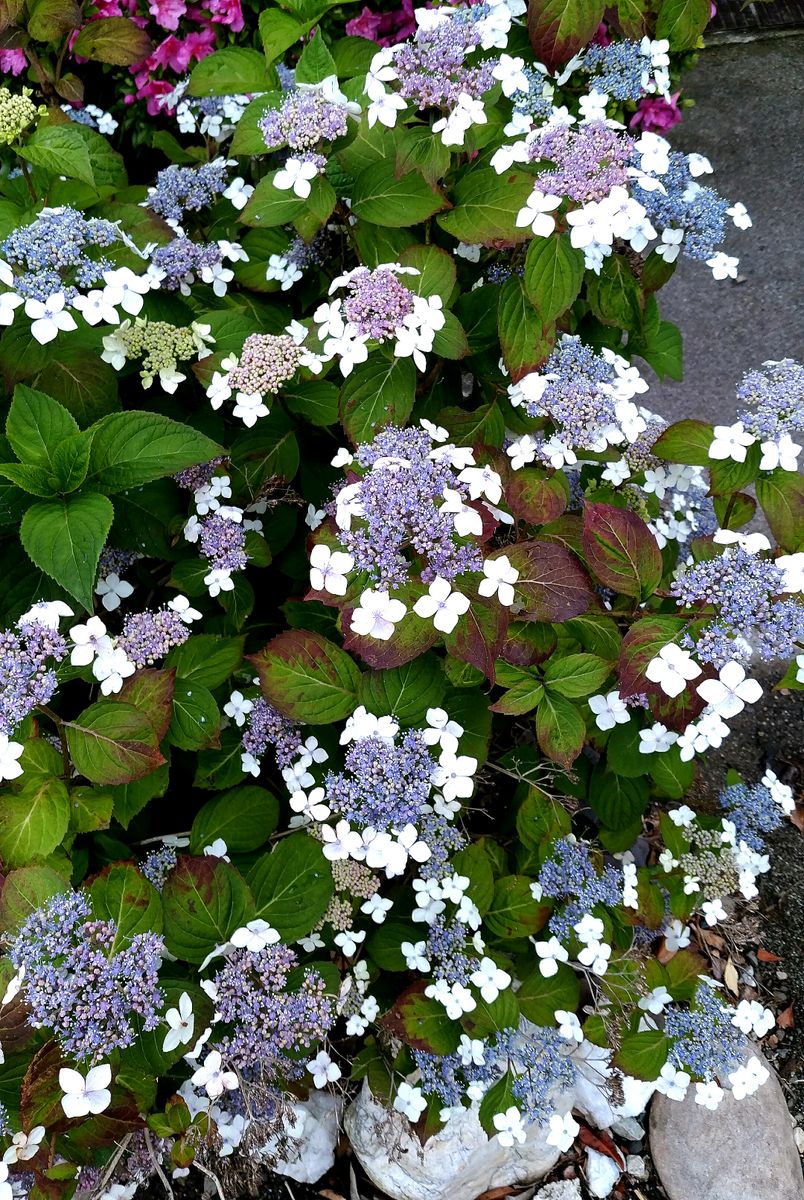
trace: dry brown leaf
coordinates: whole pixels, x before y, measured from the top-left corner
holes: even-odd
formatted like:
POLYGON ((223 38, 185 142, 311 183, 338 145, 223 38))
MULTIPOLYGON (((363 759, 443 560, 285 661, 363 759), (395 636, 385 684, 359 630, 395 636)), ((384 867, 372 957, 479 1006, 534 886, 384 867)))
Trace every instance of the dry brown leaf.
POLYGON ((700 928, 698 932, 700 937, 705 941, 708 946, 721 950, 726 948, 726 943, 723 937, 708 929, 700 928))
POLYGON ((581 1124, 579 1137, 583 1145, 594 1149, 612 1159, 622 1170, 625 1166, 625 1160, 622 1153, 605 1131, 594 1131, 585 1125, 581 1124))
POLYGON ((475 1199, 478 1200, 506 1200, 506 1198, 517 1195, 522 1190, 507 1186, 490 1189, 475 1199))
POLYGON ((790 819, 799 831, 804 832, 804 805, 797 804, 795 809, 790 815, 790 819))
POLYGON ((780 957, 761 947, 757 951, 757 957, 760 962, 769 963, 776 963, 784 961, 780 957))
POLYGON ((345 1197, 341 1193, 337 1193, 329 1188, 324 1188, 318 1192, 318 1195, 326 1200, 345 1200, 345 1197))
POLYGON ((793 1006, 792 1004, 787 1008, 778 1014, 777 1025, 782 1028, 785 1029, 793 1028, 795 1024, 793 1006))
POLYGON ((660 964, 665 965, 673 958, 677 951, 672 951, 667 948, 666 941, 663 939, 656 955, 657 960, 660 964))
POLYGON ((739 991, 739 978, 737 970, 731 958, 729 958, 724 971, 723 980, 727 988, 732 995, 737 996, 739 991))

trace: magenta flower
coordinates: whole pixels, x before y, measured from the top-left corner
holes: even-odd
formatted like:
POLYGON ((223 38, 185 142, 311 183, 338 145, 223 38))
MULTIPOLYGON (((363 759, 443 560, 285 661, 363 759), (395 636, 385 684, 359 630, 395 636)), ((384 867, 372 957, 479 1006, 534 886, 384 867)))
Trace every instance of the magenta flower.
POLYGON ((635 113, 629 123, 630 128, 640 128, 645 132, 665 132, 681 121, 682 114, 677 103, 680 93, 672 94, 669 101, 662 97, 646 97, 641 100, 635 113))

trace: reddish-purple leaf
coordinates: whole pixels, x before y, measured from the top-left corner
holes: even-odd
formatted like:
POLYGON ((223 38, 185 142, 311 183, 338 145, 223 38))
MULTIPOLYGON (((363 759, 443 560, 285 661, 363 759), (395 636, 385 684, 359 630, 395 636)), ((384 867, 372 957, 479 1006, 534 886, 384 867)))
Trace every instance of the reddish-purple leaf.
POLYGON ((628 510, 605 504, 586 504, 583 514, 583 543, 586 560, 591 571, 604 585, 621 594, 644 600, 654 593, 661 579, 663 568, 661 553, 655 538, 641 518, 628 510))
POLYGON ((514 588, 526 605, 526 611, 520 615, 523 619, 552 623, 561 622, 587 611, 594 598, 590 582, 582 566, 570 551, 562 546, 539 540, 529 540, 504 548, 511 563, 520 573, 514 588))
POLYGON ((565 476, 561 474, 548 475, 542 470, 534 468, 526 468, 513 474, 506 491, 506 498, 513 515, 529 523, 541 525, 556 520, 565 510, 569 497, 569 488, 565 476))
POLYGON ((454 630, 445 637, 445 646, 450 655, 476 667, 493 683, 495 678, 495 661, 500 655, 505 639, 509 617, 508 610, 495 599, 490 602, 474 599, 469 609, 459 620, 454 630))
POLYGON ((529 0, 528 11, 528 33, 536 58, 552 71, 568 60, 591 40, 602 19, 605 5, 603 0, 529 0))

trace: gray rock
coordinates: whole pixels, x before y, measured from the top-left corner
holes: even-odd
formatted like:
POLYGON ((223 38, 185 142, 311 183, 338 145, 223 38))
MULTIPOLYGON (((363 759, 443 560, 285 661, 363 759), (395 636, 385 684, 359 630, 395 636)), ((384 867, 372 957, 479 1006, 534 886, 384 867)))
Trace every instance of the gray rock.
POLYGON ((638 1142, 642 1140, 644 1136, 644 1131, 642 1126, 635 1117, 620 1117, 612 1123, 611 1128, 612 1133, 631 1142, 638 1142))
POLYGON ((775 1074, 771 1073, 770 1079, 752 1096, 736 1101, 729 1092, 714 1113, 696 1103, 692 1088, 683 1101, 674 1101, 658 1093, 654 1098, 651 1107, 650 1144, 654 1165, 670 1200, 804 1200, 802 1169, 784 1096, 775 1074))
MULTIPOLYGON (((545 1143, 546 1130, 530 1126, 526 1142, 509 1148, 502 1147, 497 1138, 489 1139, 480 1125, 475 1106, 451 1118, 449 1122, 422 1146, 405 1116, 378 1104, 364 1080, 363 1089, 346 1111, 344 1124, 353 1152, 375 1186, 394 1200, 467 1200, 495 1187, 529 1184, 543 1177, 561 1157, 558 1149, 545 1143)), ((569 1095, 558 1099, 557 1110, 563 1114, 571 1108, 573 1098, 569 1095)))

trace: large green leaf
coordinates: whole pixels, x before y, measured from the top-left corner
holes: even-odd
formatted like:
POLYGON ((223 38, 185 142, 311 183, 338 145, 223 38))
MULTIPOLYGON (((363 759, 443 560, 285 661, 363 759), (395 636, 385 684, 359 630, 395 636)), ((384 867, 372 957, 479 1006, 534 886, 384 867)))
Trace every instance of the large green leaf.
POLYGON ((81 29, 72 46, 73 53, 87 59, 116 66, 130 66, 148 57, 153 48, 147 33, 130 18, 122 16, 111 16, 99 21, 92 21, 81 29))
POLYGON ((428 709, 439 706, 446 690, 447 682, 438 659, 434 655, 426 654, 400 666, 386 670, 368 671, 362 675, 359 698, 369 711, 376 715, 393 714, 406 725, 415 726, 423 723, 428 709))
POLYGON ((290 942, 298 940, 316 927, 326 911, 334 891, 334 886, 328 861, 324 857, 320 843, 302 832, 280 841, 271 853, 262 855, 251 869, 247 877, 254 896, 257 916, 265 920, 281 934, 283 940, 290 942))
POLYGON ((216 795, 205 804, 197 814, 192 824, 190 846, 191 852, 197 854, 218 838, 222 838, 231 852, 240 853, 252 851, 263 845, 278 825, 279 807, 276 797, 266 789, 251 783, 216 795))
POLYGON ((39 859, 45 858, 58 847, 67 832, 70 813, 69 793, 63 781, 55 778, 44 777, 33 781, 17 793, 6 793, 0 797, 0 857, 7 868, 24 867, 39 859))
POLYGON ((546 979, 537 967, 523 979, 517 995, 522 1015, 535 1024, 542 1026, 551 1026, 556 1024, 555 1011, 575 1012, 579 1001, 580 989, 579 981, 573 970, 565 964, 559 962, 556 973, 546 979))
POLYGON ((199 61, 191 72, 188 91, 190 95, 200 97, 248 93, 267 92, 277 88, 277 74, 258 51, 244 47, 229 46, 216 51, 199 61))
POLYGON ((105 495, 73 495, 65 499, 39 502, 29 508, 22 519, 20 537, 23 547, 35 565, 47 573, 86 609, 91 611, 93 604, 93 591, 100 554, 105 544, 114 514, 112 504, 105 495))
POLYGON ((390 423, 404 425, 410 416, 415 399, 416 370, 410 358, 388 358, 375 354, 366 362, 356 367, 341 388, 339 400, 340 419, 345 430, 354 444, 369 441, 379 429, 390 423))
POLYGON ((343 719, 353 711, 357 704, 357 694, 360 683, 360 671, 348 653, 319 634, 301 629, 292 629, 279 634, 261 651, 250 659, 257 668, 264 696, 281 712, 292 719, 308 723, 327 724, 343 719))
POLYGON ((514 275, 503 285, 498 308, 498 328, 504 364, 515 381, 540 366, 551 352, 555 343, 555 327, 543 327, 543 319, 530 302, 522 280, 514 275))
POLYGON ((678 51, 691 49, 696 46, 710 18, 710 9, 709 0, 663 0, 656 23, 655 37, 669 40, 671 50, 678 51))
POLYGON ((528 248, 525 263, 524 285, 531 302, 539 312, 542 322, 546 324, 565 312, 578 296, 582 284, 584 268, 583 254, 571 245, 568 235, 564 234, 545 238, 534 238, 528 248))
POLYGON ((393 228, 402 228, 417 224, 445 207, 445 199, 439 190, 433 187, 416 171, 397 177, 396 164, 391 160, 381 160, 371 165, 357 175, 351 189, 351 209, 355 216, 370 222, 393 228))
POLYGON ((164 916, 164 935, 167 949, 178 958, 194 964, 200 964, 216 946, 225 944, 230 935, 254 917, 254 901, 247 883, 234 867, 222 859, 212 856, 194 856, 182 855, 168 878, 162 893, 164 916))
POLYGON ((95 178, 88 148, 76 125, 70 122, 53 125, 44 124, 38 127, 18 150, 18 154, 27 161, 57 176, 63 176, 94 186, 95 178))
POLYGON ((101 419, 92 429, 93 436, 87 482, 99 491, 117 491, 153 481, 222 455, 224 451, 219 445, 187 424, 177 422, 159 414, 140 411, 130 411, 123 413, 113 413, 101 419))
POLYGON ((756 495, 773 534, 782 549, 789 553, 794 553, 804 548, 804 478, 799 474, 778 469, 768 475, 763 475, 756 481, 756 495))
POLYGON ((454 206, 451 211, 438 217, 438 224, 448 233, 463 242, 489 244, 499 240, 510 242, 522 242, 530 237, 530 231, 516 226, 516 217, 533 190, 534 176, 511 171, 499 176, 492 168, 478 168, 463 176, 456 185, 452 199, 454 206))
POLYGON ((459 1024, 449 1018, 442 1004, 424 995, 424 990, 427 985, 424 981, 418 981, 405 990, 382 1020, 383 1027, 405 1044, 416 1050, 438 1055, 452 1054, 457 1048, 461 1031, 459 1024))
POLYGON ((485 922, 492 933, 501 938, 508 940, 532 936, 543 927, 549 914, 548 906, 539 904, 533 897, 530 889, 531 879, 522 875, 509 875, 501 878, 496 881, 492 902, 485 917, 485 922))
POLYGON ((63 441, 79 433, 79 427, 72 415, 60 404, 49 396, 23 384, 16 384, 6 423, 6 435, 18 459, 23 463, 38 464, 52 468, 55 452, 63 441))
POLYGON ((150 774, 166 760, 159 751, 157 736, 148 716, 132 705, 113 701, 101 701, 85 709, 74 721, 64 722, 72 760, 78 772, 94 783, 109 785, 126 784, 150 774))
POLYGON ((575 705, 561 695, 546 692, 538 707, 536 719, 536 732, 539 745, 544 754, 568 771, 583 748, 586 736, 586 729, 584 721, 575 705))

